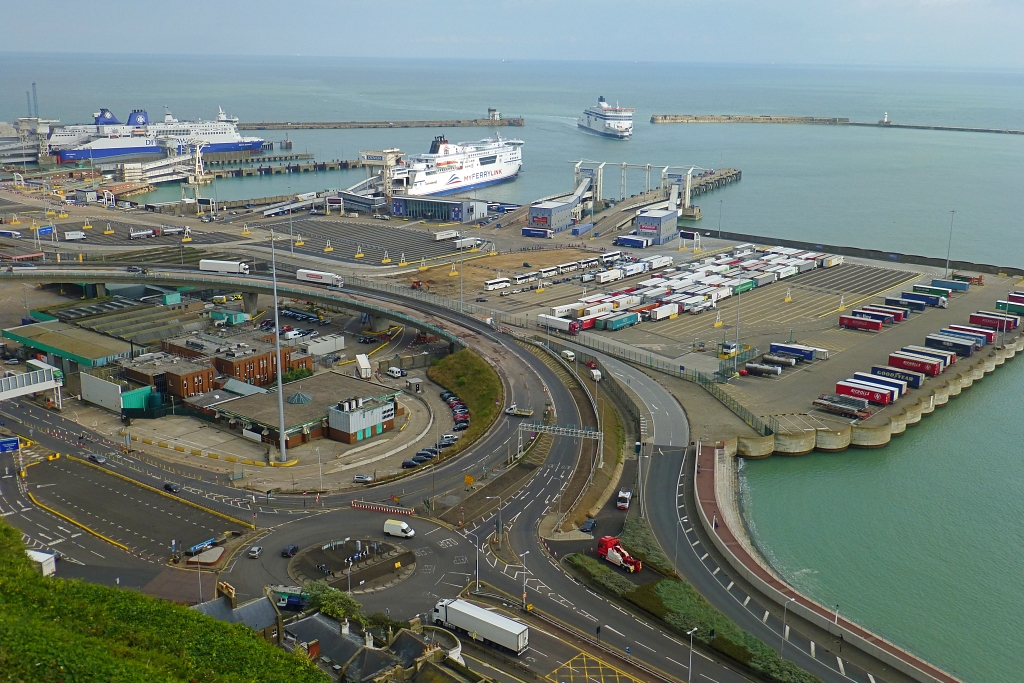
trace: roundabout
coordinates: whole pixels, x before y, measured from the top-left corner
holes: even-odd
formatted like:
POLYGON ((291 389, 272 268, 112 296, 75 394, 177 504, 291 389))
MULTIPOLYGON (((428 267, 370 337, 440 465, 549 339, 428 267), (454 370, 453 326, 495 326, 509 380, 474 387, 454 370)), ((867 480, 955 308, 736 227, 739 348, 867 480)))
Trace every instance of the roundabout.
POLYGON ((355 595, 387 589, 412 576, 416 570, 416 556, 413 551, 391 542, 365 539, 346 539, 332 540, 302 548, 288 563, 288 574, 297 584, 302 585, 308 581, 323 580, 331 587, 349 592, 355 595))

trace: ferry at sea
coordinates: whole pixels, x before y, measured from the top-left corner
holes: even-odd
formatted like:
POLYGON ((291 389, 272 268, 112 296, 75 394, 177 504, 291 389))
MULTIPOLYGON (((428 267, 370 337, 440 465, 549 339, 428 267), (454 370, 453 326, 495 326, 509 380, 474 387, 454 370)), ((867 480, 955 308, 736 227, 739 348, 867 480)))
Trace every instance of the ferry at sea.
POLYGON ((189 152, 197 143, 201 143, 203 153, 220 152, 261 151, 264 142, 262 138, 240 136, 237 129, 238 118, 229 116, 219 107, 217 119, 212 121, 179 121, 167 110, 162 122, 151 123, 145 110, 133 110, 123 124, 106 108, 94 114, 94 124, 68 125, 55 128, 47 140, 52 153, 60 163, 148 155, 184 154, 189 152))
POLYGON ((630 139, 633 129, 633 120, 634 108, 611 107, 603 96, 599 96, 597 105, 587 108, 578 120, 578 127, 588 132, 607 137, 619 139, 630 139))
POLYGON ((428 153, 412 155, 391 169, 391 180, 395 193, 418 196, 451 194, 515 179, 522 166, 521 147, 524 141, 515 139, 489 138, 473 142, 449 143, 444 136, 437 136, 432 143, 428 153))

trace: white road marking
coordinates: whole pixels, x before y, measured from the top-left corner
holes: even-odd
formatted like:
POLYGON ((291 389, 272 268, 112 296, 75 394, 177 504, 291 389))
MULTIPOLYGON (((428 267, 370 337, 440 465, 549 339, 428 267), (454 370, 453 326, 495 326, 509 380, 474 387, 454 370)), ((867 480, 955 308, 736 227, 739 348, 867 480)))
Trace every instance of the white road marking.
POLYGON ((734 583, 735 582, 731 581, 730 582, 726 588, 727 591, 731 590, 731 589, 734 585, 734 583))
POLYGON ((665 659, 672 662, 677 665, 683 668, 684 669, 689 668, 685 665, 669 657, 666 657, 665 659))
POLYGON ((652 652, 656 652, 657 651, 650 647, 639 641, 635 641, 637 645, 649 650, 652 652))
POLYGON ((837 661, 840 673, 844 676, 846 675, 843 660, 837 656, 837 661))
POLYGON ((748 595, 742 603, 745 608, 749 602, 751 598, 749 595, 748 595))
POLYGON ((810 653, 812 657, 812 658, 816 658, 816 645, 814 641, 810 641, 810 653))
POLYGON ((767 622, 769 615, 769 611, 766 610, 762 618, 762 622, 765 623, 767 622))
POLYGON ((699 558, 700 561, 704 561, 709 555, 710 554, 706 553, 699 558))
POLYGON ((605 623, 604 628, 623 637, 625 637, 625 635, 617 630, 611 626, 605 623))

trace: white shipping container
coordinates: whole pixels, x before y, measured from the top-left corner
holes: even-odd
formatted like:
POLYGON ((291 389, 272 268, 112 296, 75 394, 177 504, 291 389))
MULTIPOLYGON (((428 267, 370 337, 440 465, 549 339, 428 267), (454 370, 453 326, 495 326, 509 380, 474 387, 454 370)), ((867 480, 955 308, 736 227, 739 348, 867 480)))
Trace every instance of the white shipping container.
POLYGON ((457 230, 443 230, 435 233, 434 236, 434 241, 441 241, 451 239, 455 239, 460 237, 460 232, 457 230))
POLYGON ((574 321, 564 318, 540 314, 537 318, 538 325, 542 327, 550 327, 565 332, 569 332, 571 324, 579 325, 574 321))
POLYGON ((631 307, 641 305, 642 301, 642 297, 635 295, 625 295, 621 297, 615 303, 615 309, 627 309, 631 307))
POLYGON ((798 270, 795 266, 787 266, 779 271, 779 277, 780 279, 788 277, 797 274, 798 270))
POLYGON ((583 310, 583 316, 587 316, 598 315, 610 312, 614 309, 614 304, 610 302, 605 302, 588 307, 583 310))
POLYGON ((645 272, 647 269, 647 263, 633 263, 625 266, 623 270, 623 277, 628 277, 645 272))
POLYGON ((518 655, 523 653, 528 647, 529 630, 527 625, 461 599, 443 599, 436 603, 432 617, 433 623, 464 633, 463 637, 471 637, 479 641, 493 643, 518 655))
POLYGON ((669 289, 666 287, 655 287, 648 290, 641 294, 644 303, 649 303, 668 293, 669 289))
POLYGON ((650 315, 650 320, 655 321, 666 319, 679 313, 679 306, 675 303, 670 303, 651 310, 650 315))
POLYGON ((300 269, 296 271, 296 276, 299 281, 309 282, 337 287, 343 287, 343 282, 341 276, 330 272, 317 271, 306 269, 300 269))
POLYGON ((373 375, 370 363, 366 354, 356 354, 356 376, 362 379, 371 379, 373 375))
POLYGON ((823 268, 828 268, 843 264, 844 262, 844 257, 840 255, 832 255, 822 258, 819 262, 819 266, 823 268))
POLYGON ((595 281, 602 284, 622 279, 623 275, 623 271, 619 269, 613 269, 611 270, 602 271, 595 274, 595 281))
POLYGON ((84 231, 65 231, 64 234, 64 241, 70 241, 85 240, 87 236, 84 231))
POLYGON ((664 268, 673 265, 674 261, 674 258, 670 256, 656 256, 650 258, 650 269, 654 270, 664 268))
POLYGON ((572 304, 568 304, 564 305, 554 306, 550 308, 550 315, 554 317, 565 317, 576 310, 572 304))

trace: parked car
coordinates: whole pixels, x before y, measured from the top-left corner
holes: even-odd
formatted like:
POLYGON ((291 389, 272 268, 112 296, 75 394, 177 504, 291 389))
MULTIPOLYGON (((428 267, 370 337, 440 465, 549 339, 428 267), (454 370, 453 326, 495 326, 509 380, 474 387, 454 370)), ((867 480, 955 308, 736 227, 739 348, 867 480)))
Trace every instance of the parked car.
POLYGON ((135 273, 143 272, 141 268, 137 266, 129 266, 127 267, 126 268, 126 272, 135 273))
POLYGON ((248 557, 252 559, 256 559, 260 557, 263 549, 261 546, 252 546, 248 552, 248 557))
POLYGON ((469 424, 468 420, 464 422, 458 422, 453 426, 454 431, 463 431, 469 428, 469 424))
POLYGON ((423 449, 423 452, 430 454, 435 456, 439 454, 439 450, 436 448, 430 447, 432 448, 427 448, 423 449))
POLYGON ((402 462, 402 469, 408 469, 415 468, 419 466, 420 462, 416 462, 412 460, 407 460, 402 462))
POLYGON ((505 292, 501 292, 500 295, 501 297, 505 297, 510 296, 511 293, 507 291, 503 291, 505 292))
POLYGON ((356 474, 353 478, 353 483, 370 483, 374 481, 373 476, 371 475, 360 474, 356 474))
POLYGON ((595 529, 597 524, 595 518, 589 518, 581 525, 579 530, 585 533, 592 533, 595 529))
POLYGON ((417 455, 410 459, 418 464, 420 464, 430 461, 431 457, 424 455, 417 455))
POLYGON ((88 460, 94 463, 99 464, 103 464, 107 462, 106 457, 98 454, 92 453, 88 455, 88 460))
POLYGON ((451 434, 442 434, 441 437, 442 440, 457 441, 459 437, 457 436, 459 435, 451 434))
POLYGON ((166 482, 163 487, 165 491, 176 494, 180 492, 180 486, 172 482, 166 482))
POLYGON ((11 358, 4 361, 5 365, 17 365, 21 362, 16 358, 11 358))
POLYGON ((283 548, 281 552, 281 556, 290 558, 295 556, 299 549, 297 545, 288 545, 283 548))
POLYGON ((488 298, 484 297, 477 297, 476 300, 476 302, 486 302, 488 298))

